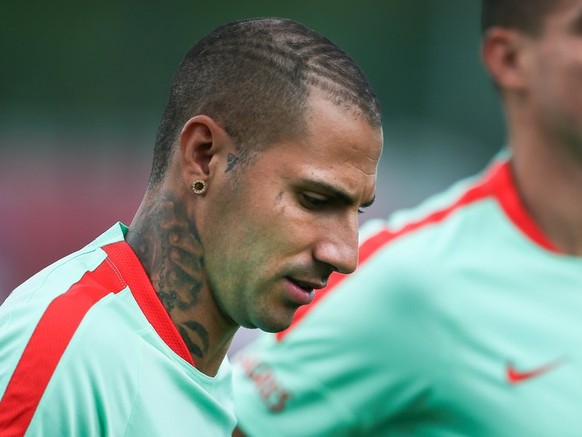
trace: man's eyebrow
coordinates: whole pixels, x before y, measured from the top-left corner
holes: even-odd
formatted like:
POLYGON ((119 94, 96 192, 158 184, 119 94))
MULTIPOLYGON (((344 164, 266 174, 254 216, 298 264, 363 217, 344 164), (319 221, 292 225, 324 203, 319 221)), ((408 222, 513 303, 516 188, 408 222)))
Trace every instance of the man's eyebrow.
MULTIPOLYGON (((343 190, 323 181, 316 180, 311 182, 311 184, 323 191, 330 193, 334 197, 340 200, 343 204, 348 205, 354 205, 357 203, 355 199, 343 190)), ((360 205, 361 208, 366 208, 370 206, 374 203, 375 199, 375 194, 374 197, 368 201, 360 205)))

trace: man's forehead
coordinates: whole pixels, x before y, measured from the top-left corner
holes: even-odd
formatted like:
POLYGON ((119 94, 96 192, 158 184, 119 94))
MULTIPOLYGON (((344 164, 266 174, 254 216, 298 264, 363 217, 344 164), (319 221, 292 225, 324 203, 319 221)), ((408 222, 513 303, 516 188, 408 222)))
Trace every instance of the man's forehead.
POLYGON ((374 101, 360 97, 351 90, 330 82, 330 87, 310 86, 307 101, 307 118, 309 121, 309 111, 318 109, 318 103, 325 102, 334 106, 339 110, 347 112, 356 119, 368 122, 371 126, 381 130, 381 123, 380 116, 377 105, 374 101))

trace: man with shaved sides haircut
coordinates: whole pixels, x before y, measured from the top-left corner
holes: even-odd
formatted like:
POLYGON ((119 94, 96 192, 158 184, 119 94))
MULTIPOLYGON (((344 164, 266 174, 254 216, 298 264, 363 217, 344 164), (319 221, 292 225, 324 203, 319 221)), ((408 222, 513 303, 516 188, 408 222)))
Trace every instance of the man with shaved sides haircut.
POLYGON ((315 290, 323 288, 332 272, 350 273, 357 267, 358 212, 374 200, 377 166, 383 145, 379 105, 368 81, 350 57, 329 40, 299 23, 286 19, 266 18, 234 22, 217 28, 194 45, 177 68, 155 143, 152 171, 144 199, 129 227, 119 222, 87 246, 43 270, 12 292, 0 309, 0 436, 229 436, 235 426, 227 350, 239 326, 275 332, 288 328, 297 309, 313 301, 315 290))
POLYGON ((582 351, 580 347, 582 324, 582 0, 482 0, 482 60, 499 94, 506 117, 508 136, 506 145, 485 171, 448 189, 409 211, 399 211, 386 220, 368 220, 361 231, 360 264, 356 273, 348 278, 335 273, 311 306, 300 308, 291 328, 275 335, 265 335, 237 356, 234 368, 235 406, 241 432, 251 437, 275 436, 506 437, 580 436, 582 430, 582 351))

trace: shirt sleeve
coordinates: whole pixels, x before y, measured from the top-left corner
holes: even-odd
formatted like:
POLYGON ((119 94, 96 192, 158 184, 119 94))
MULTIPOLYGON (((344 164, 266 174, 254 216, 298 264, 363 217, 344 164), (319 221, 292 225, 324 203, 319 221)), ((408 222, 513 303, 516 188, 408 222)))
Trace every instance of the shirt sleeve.
POLYGON ((420 414, 430 401, 432 387, 442 368, 438 363, 442 345, 442 328, 435 319, 431 299, 426 297, 427 282, 434 280, 418 265, 411 270, 411 262, 399 262, 397 253, 388 250, 377 255, 326 295, 280 342, 271 334, 250 345, 235 357, 234 368, 235 407, 241 429, 251 437, 271 436, 275 430, 280 436, 324 436, 380 435, 375 432, 406 421, 411 415, 420 414))

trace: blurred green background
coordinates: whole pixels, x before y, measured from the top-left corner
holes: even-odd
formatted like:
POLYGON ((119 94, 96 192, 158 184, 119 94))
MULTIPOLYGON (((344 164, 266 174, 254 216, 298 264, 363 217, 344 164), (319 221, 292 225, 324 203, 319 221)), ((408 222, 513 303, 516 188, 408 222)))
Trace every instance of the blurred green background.
POLYGON ((361 219, 385 215, 394 209, 410 206, 459 178, 477 172, 503 144, 504 129, 495 93, 479 60, 479 2, 475 0, 296 0, 292 2, 256 1, 124 1, 76 2, 56 1, 1 2, 0 11, 0 185, 0 303, 13 287, 45 265, 87 243, 117 220, 130 222, 146 187, 156 128, 166 100, 171 77, 183 55, 197 39, 220 24, 237 19, 261 16, 278 16, 296 19, 325 35, 344 48, 366 72, 381 101, 385 122, 385 150, 380 166, 377 202, 361 219))

